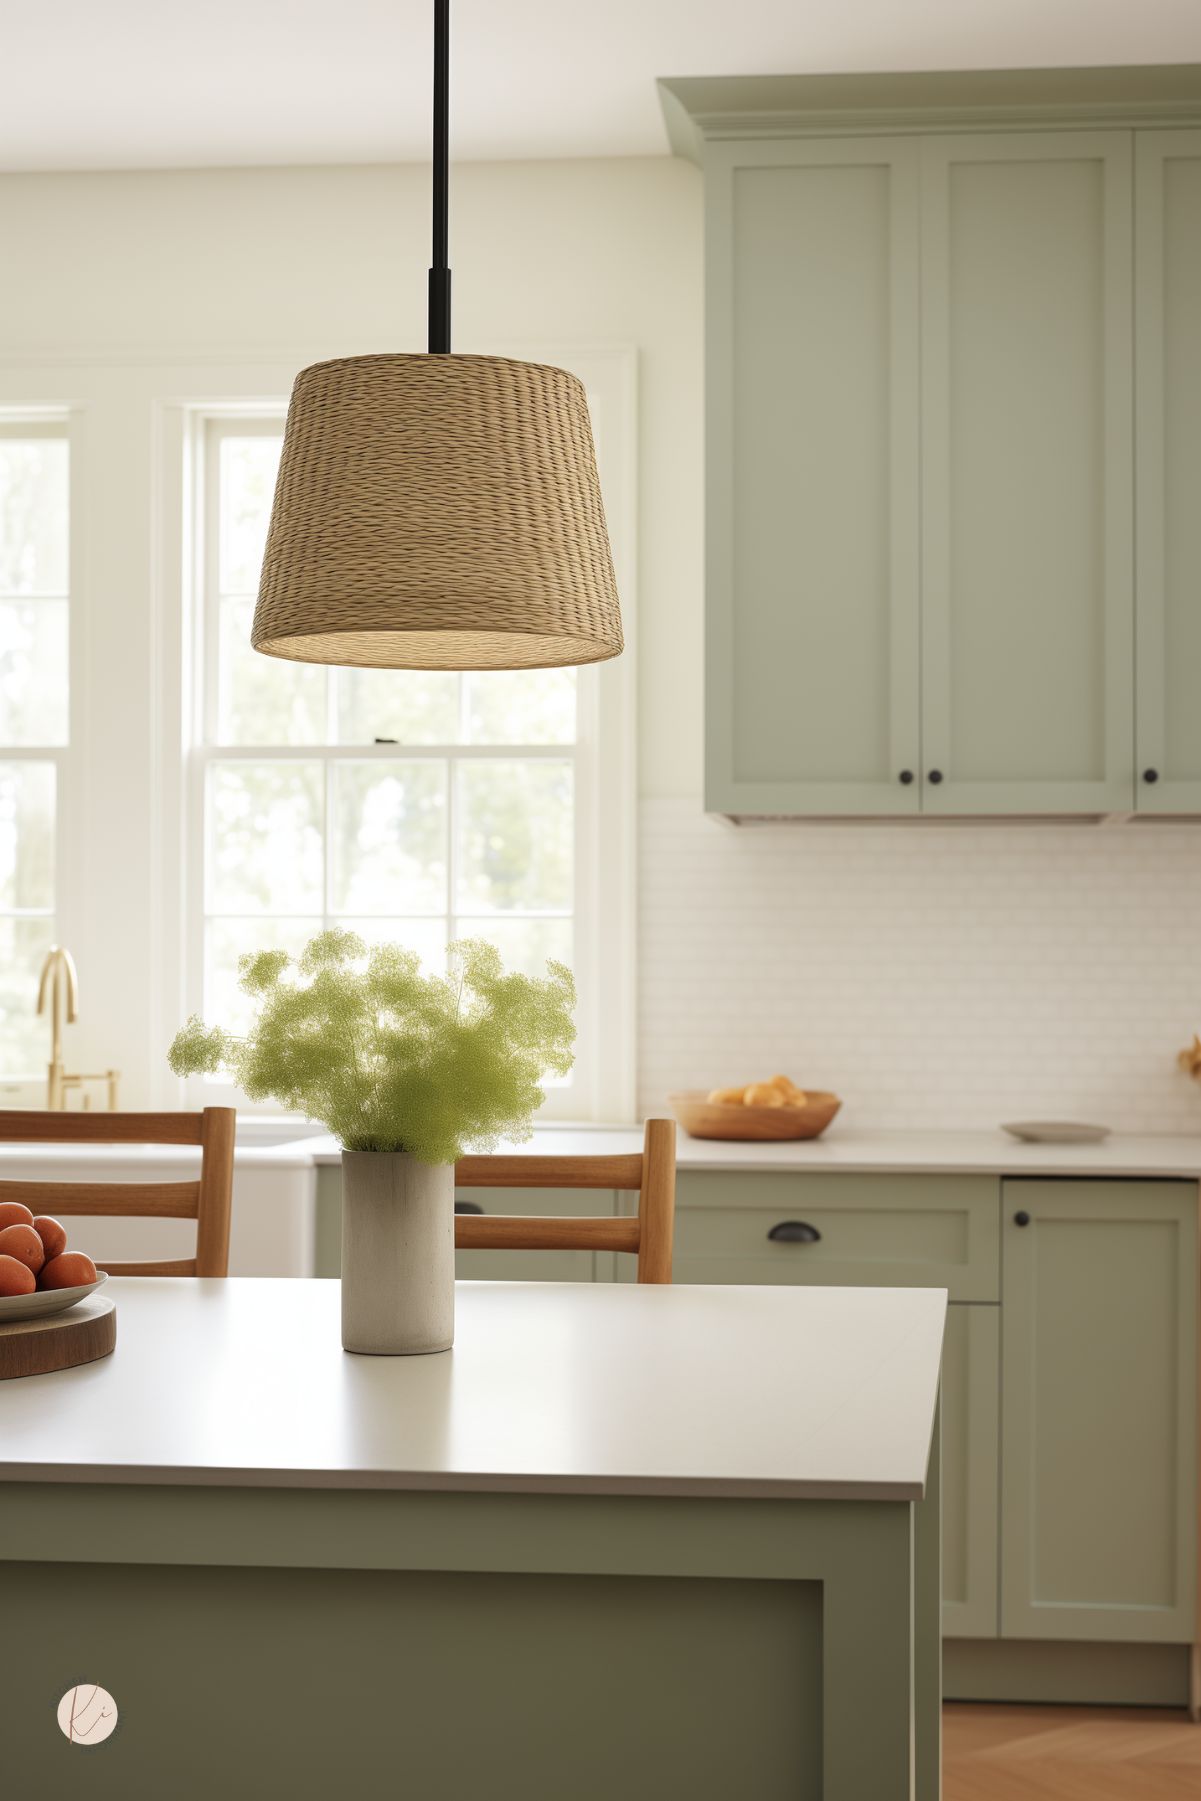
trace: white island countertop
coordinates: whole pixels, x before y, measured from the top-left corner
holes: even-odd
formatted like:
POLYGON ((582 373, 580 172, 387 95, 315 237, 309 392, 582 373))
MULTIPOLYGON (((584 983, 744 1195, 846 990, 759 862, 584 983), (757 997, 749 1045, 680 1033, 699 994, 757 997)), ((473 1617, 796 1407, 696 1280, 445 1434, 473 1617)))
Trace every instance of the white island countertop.
POLYGON ((324 1280, 113 1278, 104 1291, 117 1305, 117 1346, 112 1356, 75 1369, 0 1383, 0 1480, 913 1501, 923 1494, 937 1397, 947 1294, 939 1289, 705 1287, 570 1283, 458 1283, 455 1349, 432 1357, 371 1357, 344 1353, 339 1336, 340 1284, 324 1280))

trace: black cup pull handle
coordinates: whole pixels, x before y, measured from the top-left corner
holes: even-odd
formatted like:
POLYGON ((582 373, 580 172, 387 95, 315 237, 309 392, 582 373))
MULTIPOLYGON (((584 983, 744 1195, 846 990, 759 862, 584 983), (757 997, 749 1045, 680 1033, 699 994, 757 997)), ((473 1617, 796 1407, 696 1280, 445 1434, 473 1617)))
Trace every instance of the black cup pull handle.
POLYGON ((1029 1225, 1031 1216, 1028 1211, 1023 1209, 1015 1212, 1014 1219, 1014 1223, 1019 1227, 1023 1228, 1029 1225))
POLYGON ((805 1221, 788 1220, 779 1222, 768 1231, 767 1236, 770 1241, 786 1243, 807 1244, 819 1242, 821 1235, 817 1228, 805 1221))
POLYGON ((482 1215, 485 1211, 483 1207, 474 1201, 456 1200, 454 1204, 454 1214, 459 1215, 482 1215))

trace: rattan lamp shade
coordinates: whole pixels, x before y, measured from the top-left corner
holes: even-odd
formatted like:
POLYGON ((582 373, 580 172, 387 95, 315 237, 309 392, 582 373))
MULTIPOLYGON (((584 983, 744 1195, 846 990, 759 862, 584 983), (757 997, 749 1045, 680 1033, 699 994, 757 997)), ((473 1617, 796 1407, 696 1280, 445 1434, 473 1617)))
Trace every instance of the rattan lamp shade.
POLYGON ((579 379, 558 368, 486 356, 396 354, 355 357, 317 364, 300 372, 293 389, 252 631, 252 645, 265 654, 306 662, 427 669, 509 669, 580 664, 616 657, 623 648, 620 614, 585 393, 579 379))

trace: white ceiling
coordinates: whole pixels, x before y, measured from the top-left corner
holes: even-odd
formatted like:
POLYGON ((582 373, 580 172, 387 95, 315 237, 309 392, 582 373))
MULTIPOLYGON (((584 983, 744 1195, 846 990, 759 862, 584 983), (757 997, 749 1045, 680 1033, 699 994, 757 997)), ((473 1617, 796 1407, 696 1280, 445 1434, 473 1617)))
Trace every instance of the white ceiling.
MULTIPOLYGON (((431 8, 427 0, 0 0, 0 168, 30 170, 421 160, 428 154, 431 8)), ((452 154, 461 160, 659 154, 667 149, 654 84, 657 76, 1148 63, 1201 61, 1201 0, 452 0, 452 154)))

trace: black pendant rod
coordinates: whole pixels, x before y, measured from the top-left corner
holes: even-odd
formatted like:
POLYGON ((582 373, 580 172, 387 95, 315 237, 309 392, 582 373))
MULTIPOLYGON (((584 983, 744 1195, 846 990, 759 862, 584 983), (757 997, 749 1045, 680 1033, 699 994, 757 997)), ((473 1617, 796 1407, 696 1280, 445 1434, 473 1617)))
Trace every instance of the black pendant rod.
POLYGON ((430 353, 449 353, 451 349, 451 273, 448 262, 449 138, 449 0, 434 0, 433 173, 433 210, 432 265, 429 271, 428 306, 428 348, 430 353))

